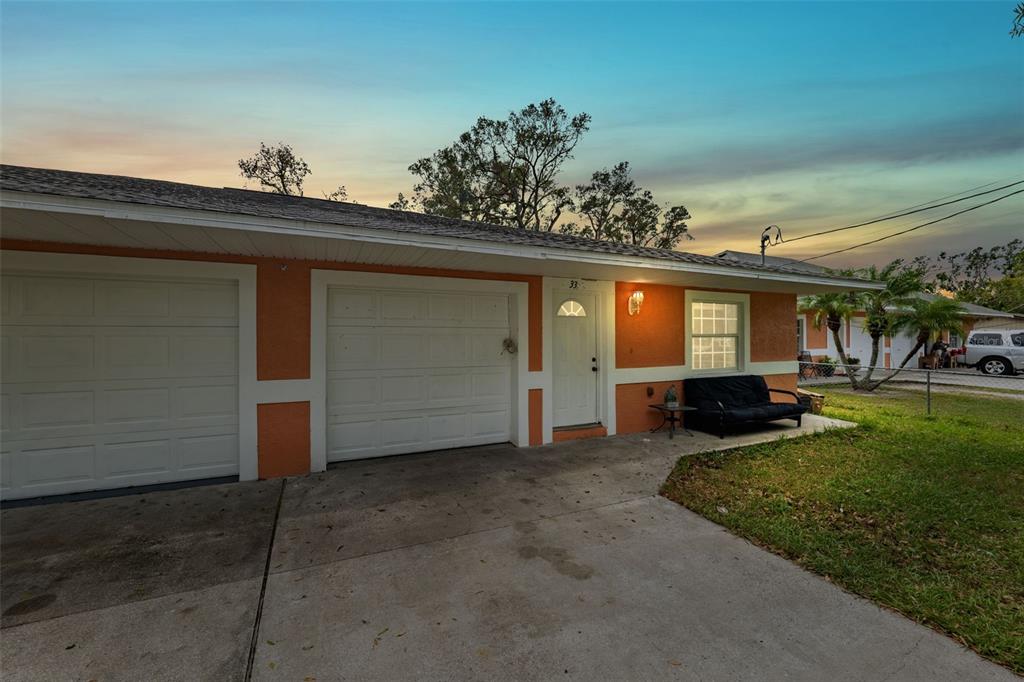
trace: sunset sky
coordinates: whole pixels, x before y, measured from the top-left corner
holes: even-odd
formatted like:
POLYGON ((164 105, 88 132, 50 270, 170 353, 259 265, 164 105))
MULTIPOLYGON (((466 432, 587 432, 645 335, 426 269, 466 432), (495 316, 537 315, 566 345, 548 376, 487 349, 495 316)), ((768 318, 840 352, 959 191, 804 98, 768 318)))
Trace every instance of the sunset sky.
MULTIPOLYGON (((724 248, 754 251, 761 228, 775 222, 790 236, 857 221, 992 182, 1024 179, 1024 39, 1008 38, 1014 2, 597 4, 89 3, 2 2, 2 159, 4 163, 141 176, 217 186, 242 186, 235 161, 265 142, 289 142, 312 166, 307 196, 345 184, 353 200, 382 207, 413 184, 407 165, 451 141, 479 116, 502 117, 510 110, 553 96, 571 112, 588 111, 593 125, 562 175, 567 185, 585 181, 593 170, 628 159, 638 181, 663 201, 687 205, 694 239, 679 248, 710 254, 724 248)), ((1024 233, 1024 194, 946 223, 822 262, 827 265, 860 264, 1005 242, 1024 233)), ((974 203, 966 202, 937 212, 772 249, 771 255, 805 257, 878 236, 974 203)))

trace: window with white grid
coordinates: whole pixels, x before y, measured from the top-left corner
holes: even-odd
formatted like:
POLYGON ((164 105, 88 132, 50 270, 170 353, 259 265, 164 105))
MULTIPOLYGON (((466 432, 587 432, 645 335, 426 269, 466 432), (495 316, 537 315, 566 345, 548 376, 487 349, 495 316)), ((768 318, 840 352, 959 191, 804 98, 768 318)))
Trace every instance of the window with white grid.
POLYGON ((704 301, 693 301, 691 308, 691 335, 693 366, 694 370, 709 369, 738 369, 739 365, 740 330, 740 305, 736 303, 728 303, 704 301))

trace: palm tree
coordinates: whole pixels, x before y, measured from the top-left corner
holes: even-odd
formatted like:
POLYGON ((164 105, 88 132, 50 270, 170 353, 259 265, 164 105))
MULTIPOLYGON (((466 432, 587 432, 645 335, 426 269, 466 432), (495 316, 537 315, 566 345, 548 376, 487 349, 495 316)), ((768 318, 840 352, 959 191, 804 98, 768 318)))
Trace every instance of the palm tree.
POLYGON ((859 381, 859 388, 874 390, 871 381, 872 373, 877 366, 882 339, 887 335, 891 335, 897 310, 913 307, 916 295, 923 290, 923 272, 919 269, 903 267, 903 259, 898 259, 881 268, 873 265, 863 269, 855 270, 845 273, 875 282, 884 282, 886 288, 863 293, 860 297, 865 313, 864 325, 872 341, 871 356, 867 366, 867 372, 859 381))
POLYGON ((914 298, 909 306, 895 312, 891 328, 893 333, 905 332, 916 333, 916 343, 899 365, 896 372, 875 383, 872 390, 896 376, 918 352, 923 347, 930 342, 938 339, 944 331, 963 335, 963 315, 966 309, 956 301, 942 297, 932 299, 914 298))
POLYGON ((812 314, 815 328, 820 329, 824 326, 830 330, 841 362, 846 369, 846 373, 851 382, 852 387, 856 389, 858 385, 857 380, 852 371, 839 332, 844 321, 848 322, 853 313, 860 308, 860 295, 846 292, 817 294, 803 298, 798 309, 801 313, 812 314))

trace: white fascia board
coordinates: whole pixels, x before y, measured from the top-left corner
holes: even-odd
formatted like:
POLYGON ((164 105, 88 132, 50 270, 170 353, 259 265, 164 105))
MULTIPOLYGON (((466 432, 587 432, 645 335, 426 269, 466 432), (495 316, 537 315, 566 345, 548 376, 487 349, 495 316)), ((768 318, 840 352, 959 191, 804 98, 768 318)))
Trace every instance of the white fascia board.
POLYGON ((113 219, 133 220, 312 237, 339 239, 491 255, 508 256, 529 259, 693 273, 757 281, 762 280, 870 290, 885 288, 882 283, 785 273, 764 272, 733 267, 708 265, 652 258, 547 247, 497 243, 481 240, 392 231, 382 228, 364 228, 299 220, 175 208, 55 195, 36 194, 6 190, 0 193, 0 207, 91 215, 113 219))

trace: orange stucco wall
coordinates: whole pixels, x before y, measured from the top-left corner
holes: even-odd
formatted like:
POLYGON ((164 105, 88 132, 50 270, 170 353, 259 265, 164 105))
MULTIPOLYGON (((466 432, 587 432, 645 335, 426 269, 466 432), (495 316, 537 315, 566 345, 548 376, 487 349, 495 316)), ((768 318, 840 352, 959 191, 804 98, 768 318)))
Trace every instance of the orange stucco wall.
POLYGON ((310 402, 291 402, 289 403, 266 403, 257 406, 257 442, 259 466, 259 477, 263 479, 308 473, 310 469, 310 402))
POLYGON ((543 444, 543 389, 529 389, 528 394, 529 446, 537 446, 543 444))
POLYGON ((577 440, 602 437, 607 436, 607 429, 601 425, 587 427, 556 430, 553 433, 553 442, 564 442, 572 440, 577 440))
POLYGON ((828 330, 823 324, 820 329, 814 326, 814 316, 811 314, 805 314, 805 329, 806 339, 805 343, 808 349, 823 349, 828 347, 828 330))
POLYGON ((262 262, 257 264, 257 379, 262 380, 305 379, 310 378, 310 267, 301 263, 262 262))
MULTIPOLYGON (((765 375, 764 377, 769 388, 784 390, 795 392, 797 391, 797 374, 792 373, 788 374, 765 375)), ((772 400, 776 402, 796 402, 792 397, 782 394, 772 394, 772 400)))
POLYGON ((682 400, 682 391, 683 381, 674 381, 621 384, 616 385, 616 428, 618 433, 625 434, 646 431, 658 426, 662 421, 660 413, 648 407, 651 404, 663 402, 665 392, 670 385, 675 385, 678 397, 682 400), (652 389, 653 395, 649 397, 647 393, 648 386, 652 389))
POLYGON ((680 365, 685 364, 685 288, 676 286, 617 282, 615 290, 615 316, 616 367, 631 368, 680 365), (633 316, 628 315, 628 299, 635 290, 643 290, 645 295, 640 314, 633 316))
POLYGON ((755 292, 750 295, 750 353, 752 362, 795 360, 798 353, 795 327, 796 309, 796 296, 791 294, 763 293, 755 292))

